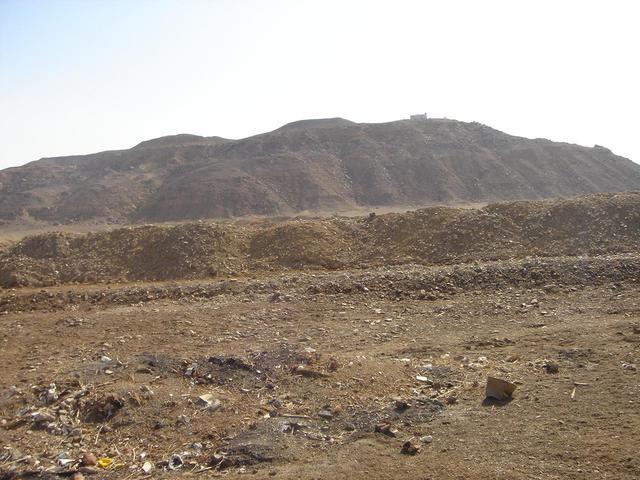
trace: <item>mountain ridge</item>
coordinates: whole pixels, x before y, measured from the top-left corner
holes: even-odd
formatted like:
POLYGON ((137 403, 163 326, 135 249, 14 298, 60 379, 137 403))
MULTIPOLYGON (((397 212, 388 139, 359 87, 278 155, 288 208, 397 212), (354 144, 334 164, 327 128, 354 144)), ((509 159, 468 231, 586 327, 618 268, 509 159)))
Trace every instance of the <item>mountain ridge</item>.
POLYGON ((595 193, 640 190, 640 166, 599 146, 589 147, 547 140, 513 136, 479 123, 444 119, 404 120, 381 123, 356 123, 340 118, 297 120, 272 131, 237 140, 186 134, 171 135, 148 140, 128 149, 100 152, 95 154, 45 158, 22 166, 0 171, 0 219, 7 221, 19 219, 60 222, 103 220, 118 223, 146 221, 173 221, 248 215, 284 215, 306 210, 339 210, 365 206, 419 205, 563 197, 595 193))

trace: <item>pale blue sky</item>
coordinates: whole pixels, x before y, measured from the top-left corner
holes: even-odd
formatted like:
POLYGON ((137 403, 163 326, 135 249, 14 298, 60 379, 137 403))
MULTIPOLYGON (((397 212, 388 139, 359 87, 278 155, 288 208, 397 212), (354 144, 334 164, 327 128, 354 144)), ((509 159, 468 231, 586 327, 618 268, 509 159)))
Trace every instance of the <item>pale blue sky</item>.
POLYGON ((17 165, 46 156, 68 155, 131 147, 143 140, 169 134, 188 133, 239 138, 269 130, 298 119, 340 116, 359 122, 391 121, 418 112, 484 123, 510 133, 590 145, 599 144, 640 162, 637 117, 640 106, 638 54, 640 39, 636 1, 510 1, 236 0, 151 0, 0 0, 0 167, 17 165))

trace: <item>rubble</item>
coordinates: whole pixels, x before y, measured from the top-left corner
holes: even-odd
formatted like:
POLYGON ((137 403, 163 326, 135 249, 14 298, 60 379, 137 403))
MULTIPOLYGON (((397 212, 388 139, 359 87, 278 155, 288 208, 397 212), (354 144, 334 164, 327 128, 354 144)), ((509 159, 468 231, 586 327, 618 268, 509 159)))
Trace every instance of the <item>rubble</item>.
POLYGON ((505 380, 493 377, 487 377, 485 393, 486 398, 492 398, 501 401, 506 400, 511 398, 513 393, 516 389, 516 385, 512 383, 505 380))
POLYGON ((215 411, 219 409, 222 405, 222 403, 219 399, 215 398, 213 394, 205 394, 198 397, 196 403, 197 406, 204 410, 215 411))
MULTIPOLYGON (((196 279, 231 277, 237 272, 266 272, 276 267, 286 269, 322 268, 328 270, 399 264, 448 265, 482 261, 506 260, 536 256, 543 258, 568 256, 636 253, 640 247, 636 214, 640 200, 637 193, 594 195, 582 198, 523 203, 511 202, 493 204, 477 209, 435 207, 399 214, 378 215, 372 220, 341 218, 294 220, 261 228, 251 225, 189 223, 175 226, 145 226, 81 235, 53 232, 28 237, 0 253, 0 279, 5 287, 122 281, 196 279), (550 227, 555 233, 554 241, 548 241, 550 227)), ((413 294, 416 298, 434 300, 442 294, 438 284, 420 285, 413 294)), ((549 293, 557 292, 562 279, 546 276, 541 278, 542 290, 549 293)), ((273 303, 292 302, 295 297, 279 288, 271 291, 269 297, 273 303)), ((538 297, 528 297, 527 308, 538 308, 541 301, 538 297)), ((364 292, 376 290, 368 282, 360 281, 358 290, 364 292)), ((474 273, 481 278, 487 274, 483 267, 474 266, 474 273)))

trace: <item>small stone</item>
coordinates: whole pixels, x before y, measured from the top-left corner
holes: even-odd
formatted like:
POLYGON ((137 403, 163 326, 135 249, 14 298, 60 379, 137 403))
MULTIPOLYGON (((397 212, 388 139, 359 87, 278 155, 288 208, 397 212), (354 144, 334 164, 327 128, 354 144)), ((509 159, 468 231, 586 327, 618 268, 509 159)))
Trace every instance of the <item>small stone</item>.
POLYGON ((419 438, 422 443, 429 444, 433 442, 433 437, 430 435, 426 435, 419 438))
POLYGON ((94 454, 87 452, 81 456, 80 462, 82 466, 94 466, 96 465, 98 461, 97 457, 94 454))
POLYGON ((71 476, 71 480, 85 480, 85 476, 80 472, 76 472, 71 476))
POLYGON ((153 465, 151 462, 147 461, 143 463, 142 469, 144 472, 144 473, 148 474, 153 471, 154 466, 153 465))
POLYGON ((510 399, 513 393, 516 388, 516 385, 507 381, 500 379, 492 377, 487 377, 487 380, 485 393, 486 397, 495 399, 500 401, 510 399))
POLYGON ((176 422, 178 425, 187 426, 191 424, 191 420, 188 416, 184 415, 179 415, 176 422))
POLYGON ((211 394, 205 394, 200 396, 199 396, 196 402, 197 406, 203 409, 214 411, 220 408, 222 404, 220 400, 216 398, 211 394))
POLYGON ((431 383, 431 380, 427 377, 418 375, 415 377, 417 381, 424 383, 431 383))
POLYGON ((320 410, 317 415, 321 418, 326 419, 324 420, 329 420, 333 418, 333 413, 328 410, 320 410))

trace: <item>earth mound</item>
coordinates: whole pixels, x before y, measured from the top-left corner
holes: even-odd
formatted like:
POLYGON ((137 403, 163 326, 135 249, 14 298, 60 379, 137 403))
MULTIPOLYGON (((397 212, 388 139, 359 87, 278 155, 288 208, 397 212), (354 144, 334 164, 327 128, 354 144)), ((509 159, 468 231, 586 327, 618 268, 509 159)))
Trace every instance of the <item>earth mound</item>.
POLYGON ((565 200, 497 203, 478 209, 434 207, 412 212, 355 218, 339 217, 327 219, 285 221, 281 223, 225 224, 190 223, 173 226, 150 226, 122 228, 107 232, 85 234, 49 233, 28 237, 0 252, 0 283, 4 287, 143 280, 147 281, 227 277, 277 269, 299 270, 357 268, 403 264, 444 265, 535 257, 594 256, 637 252, 640 248, 640 193, 604 194, 565 200))

